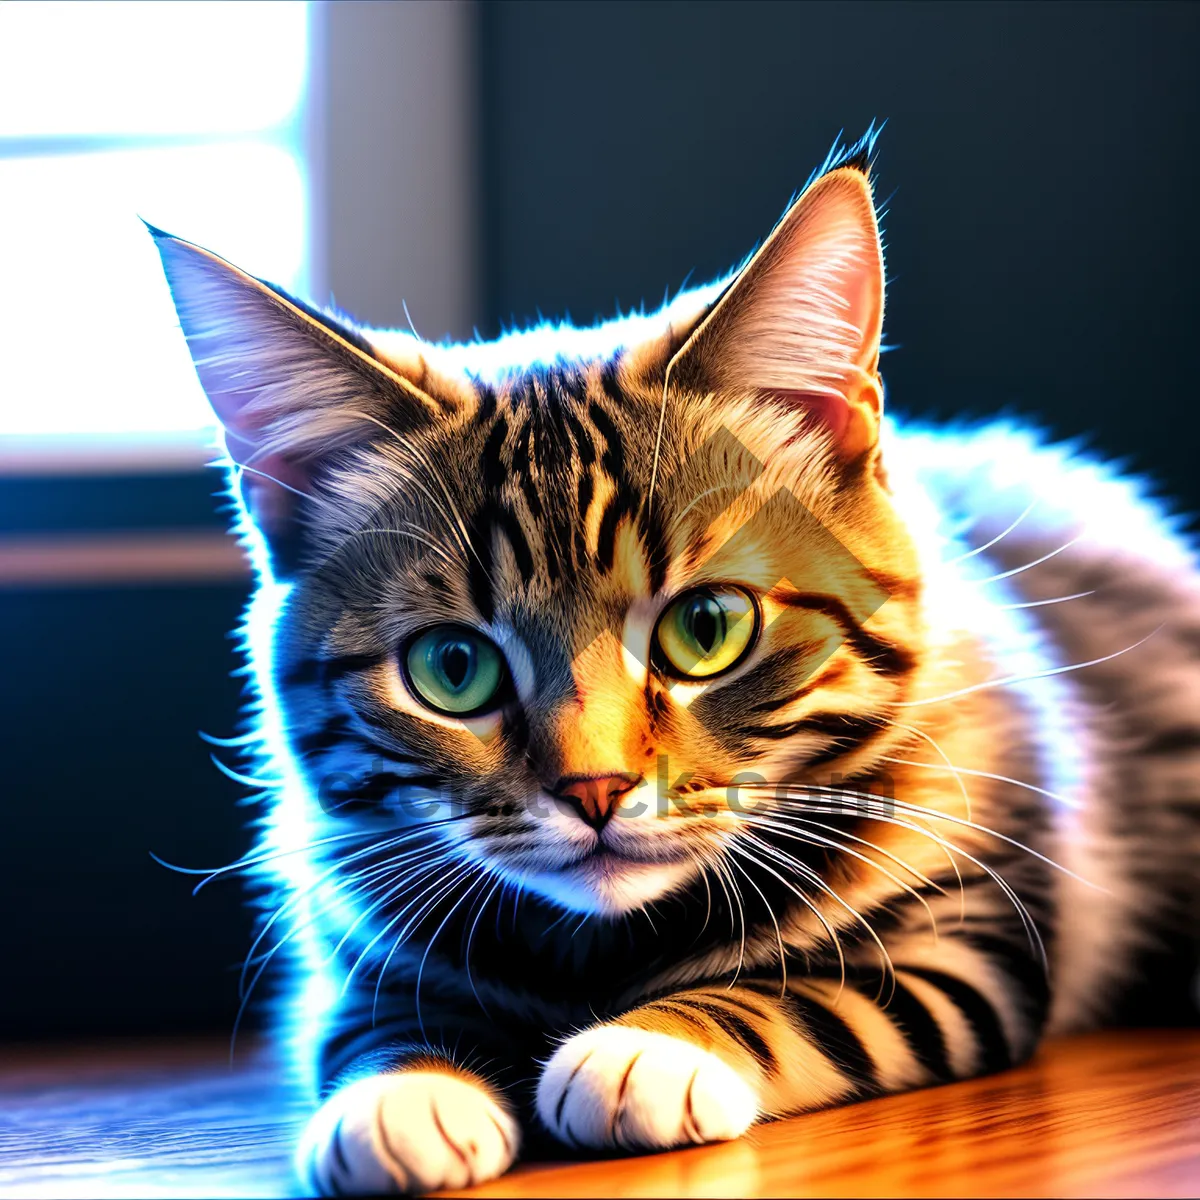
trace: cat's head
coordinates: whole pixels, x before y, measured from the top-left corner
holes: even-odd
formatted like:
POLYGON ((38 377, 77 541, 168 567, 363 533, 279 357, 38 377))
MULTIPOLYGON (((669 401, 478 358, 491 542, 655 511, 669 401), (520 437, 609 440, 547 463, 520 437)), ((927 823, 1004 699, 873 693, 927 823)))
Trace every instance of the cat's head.
POLYGON ((193 245, 154 231, 197 370, 221 423, 243 505, 260 537, 265 567, 285 588, 271 660, 283 727, 321 829, 333 836, 362 824, 399 837, 425 829, 424 860, 480 866, 575 910, 615 914, 770 861, 789 818, 779 787, 859 775, 887 751, 890 715, 909 681, 920 623, 915 552, 890 500, 879 445, 882 389, 878 371, 885 284, 879 235, 866 166, 848 162, 813 181, 749 262, 722 288, 673 305, 650 336, 645 318, 611 329, 615 353, 575 353, 587 340, 563 332, 561 360, 482 374, 497 346, 433 347, 406 335, 374 334, 310 309, 193 245))

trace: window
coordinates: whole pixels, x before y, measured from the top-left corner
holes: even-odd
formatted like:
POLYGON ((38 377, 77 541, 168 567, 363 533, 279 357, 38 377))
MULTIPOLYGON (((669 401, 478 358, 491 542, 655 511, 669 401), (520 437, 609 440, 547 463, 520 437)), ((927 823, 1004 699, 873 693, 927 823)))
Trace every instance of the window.
POLYGON ((16 3, 0 4, 0 437, 11 445, 79 437, 92 444, 205 442, 213 421, 188 359, 153 245, 138 217, 213 249, 251 272, 304 292, 309 232, 305 151, 310 6, 303 3, 16 3))

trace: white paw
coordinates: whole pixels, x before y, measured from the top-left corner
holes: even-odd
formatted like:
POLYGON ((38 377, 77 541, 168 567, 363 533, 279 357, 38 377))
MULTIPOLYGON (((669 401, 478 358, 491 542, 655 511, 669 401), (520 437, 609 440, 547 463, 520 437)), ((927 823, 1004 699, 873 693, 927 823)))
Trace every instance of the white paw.
POLYGON ((581 1146, 650 1149, 730 1139, 742 1135, 757 1117, 757 1100, 751 1087, 722 1059, 686 1041, 662 1034, 614 1025, 595 1027, 572 1037, 555 1052, 537 1085, 537 1108, 543 1123, 564 1142, 581 1146))
POLYGON ((441 1188, 459 1188, 477 1184, 502 1174, 512 1164, 519 1145, 519 1130, 515 1121, 484 1090, 459 1077, 434 1070, 420 1069, 364 1078, 339 1090, 323 1104, 307 1125, 297 1153, 297 1165, 305 1184, 321 1195, 393 1192, 422 1193, 441 1188))

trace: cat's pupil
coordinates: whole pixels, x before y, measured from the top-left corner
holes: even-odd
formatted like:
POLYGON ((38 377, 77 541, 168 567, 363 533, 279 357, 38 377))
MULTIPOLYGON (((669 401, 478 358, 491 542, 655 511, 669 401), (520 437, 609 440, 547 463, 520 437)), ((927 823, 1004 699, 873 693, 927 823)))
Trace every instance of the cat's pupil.
POLYGON ((473 657, 472 647, 462 641, 447 643, 443 648, 440 657, 441 674, 454 691, 460 690, 470 677, 473 657))
POLYGON ((711 656, 724 640, 724 613, 719 603, 711 596, 697 598, 693 603, 689 622, 693 640, 705 656, 711 656))

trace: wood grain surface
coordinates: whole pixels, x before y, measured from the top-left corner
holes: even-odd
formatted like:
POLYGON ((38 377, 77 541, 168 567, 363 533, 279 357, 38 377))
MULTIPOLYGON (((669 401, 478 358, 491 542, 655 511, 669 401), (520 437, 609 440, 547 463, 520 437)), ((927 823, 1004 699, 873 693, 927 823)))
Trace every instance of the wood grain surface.
MULTIPOLYGON (((491 1196, 1194 1196, 1200 1193, 1200 1031, 1110 1032, 1048 1044, 1032 1064, 1005 1074, 762 1125, 738 1142, 632 1159, 525 1165, 499 1181, 458 1195, 491 1196)), ((138 1043, 0 1051, 0 1195, 28 1197, 285 1196, 293 1193, 289 1150, 304 1113, 266 1057, 249 1053, 231 1072, 224 1044, 138 1043)))

